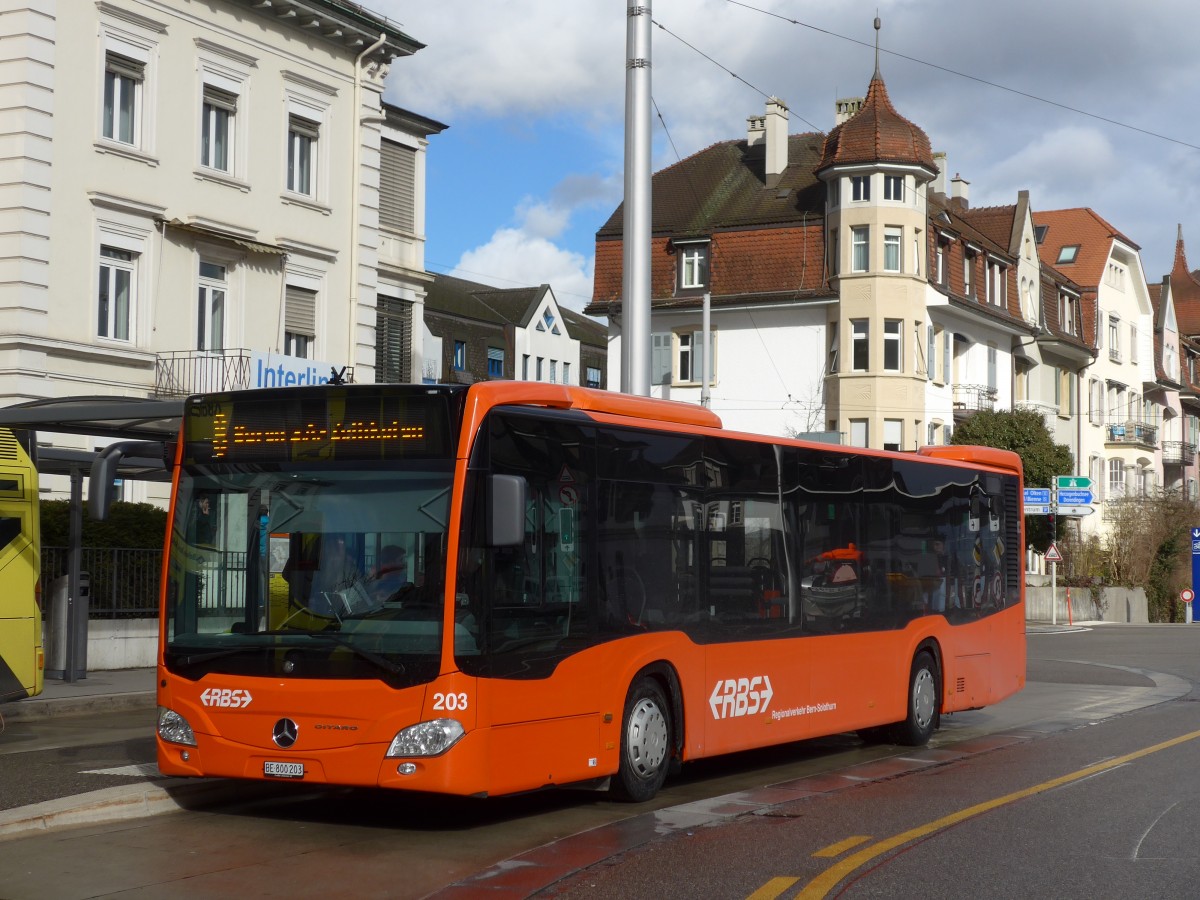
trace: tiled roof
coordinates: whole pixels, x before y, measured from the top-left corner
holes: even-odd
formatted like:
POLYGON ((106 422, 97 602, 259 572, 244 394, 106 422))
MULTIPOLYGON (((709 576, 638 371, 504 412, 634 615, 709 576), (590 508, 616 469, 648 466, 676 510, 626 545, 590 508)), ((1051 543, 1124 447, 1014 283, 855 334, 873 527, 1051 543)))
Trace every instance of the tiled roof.
POLYGON ((957 215, 972 226, 981 234, 987 237, 1006 252, 1011 252, 1011 237, 1017 209, 1017 205, 957 209, 957 215))
MULTIPOLYGON (((427 308, 461 318, 519 327, 528 327, 549 287, 545 285, 505 289, 477 283, 447 275, 435 274, 427 292, 426 303, 427 308)), ((570 336, 584 343, 600 346, 607 344, 607 330, 604 325, 559 304, 558 308, 570 336)))
POLYGON ((832 130, 825 138, 819 171, 836 166, 884 162, 922 165, 932 173, 937 171, 928 137, 922 129, 900 115, 891 102, 882 78, 877 71, 871 81, 863 105, 855 114, 832 130))
POLYGON ((1108 262, 1113 240, 1119 240, 1136 250, 1141 248, 1089 208, 1076 208, 1062 210, 1033 212, 1035 226, 1047 226, 1044 237, 1038 248, 1039 256, 1043 263, 1057 268, 1089 292, 1095 292, 1101 283, 1108 262), (1078 246, 1079 250, 1072 262, 1058 262, 1063 247, 1078 246))
MULTIPOLYGON (((824 215, 824 187, 813 174, 820 157, 822 134, 805 133, 788 136, 788 165, 772 188, 765 187, 765 147, 761 144, 748 148, 745 139, 720 142, 654 174, 651 231, 656 236, 707 235, 719 229, 793 223, 824 215)), ((597 241, 621 236, 623 227, 623 203, 597 232, 597 241)))
POLYGON ((1178 327, 1181 334, 1192 336, 1200 334, 1200 281, 1188 268, 1186 253, 1181 226, 1179 226, 1173 267, 1170 275, 1171 291, 1174 302, 1178 327))

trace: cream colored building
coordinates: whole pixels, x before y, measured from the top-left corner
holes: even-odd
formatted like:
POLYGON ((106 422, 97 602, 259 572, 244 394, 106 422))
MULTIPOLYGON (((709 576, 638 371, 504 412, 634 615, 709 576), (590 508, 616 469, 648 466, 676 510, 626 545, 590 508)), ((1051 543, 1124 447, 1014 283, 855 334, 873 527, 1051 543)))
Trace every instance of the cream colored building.
MULTIPOLYGON (((0 407, 35 399, 85 395, 180 396, 194 391, 322 380, 336 367, 358 382, 375 381, 379 294, 383 294, 389 324, 418 316, 426 280, 423 257, 425 139, 445 126, 381 103, 388 66, 424 46, 387 21, 354 4, 317 0, 25 0, 0 11, 0 83, 6 119, 0 170, 0 407), (400 215, 379 200, 382 179, 408 178, 400 215)), ((419 369, 419 347, 412 344, 413 327, 396 327, 393 368, 403 349, 408 379, 419 369)), ((94 442, 57 437, 56 443, 89 449, 94 442)))

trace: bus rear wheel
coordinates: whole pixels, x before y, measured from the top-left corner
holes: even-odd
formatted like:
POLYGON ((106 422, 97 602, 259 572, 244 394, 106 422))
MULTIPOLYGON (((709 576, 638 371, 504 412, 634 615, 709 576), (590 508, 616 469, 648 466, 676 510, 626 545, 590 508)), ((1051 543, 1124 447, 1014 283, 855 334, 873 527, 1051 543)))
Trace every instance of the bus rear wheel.
POLYGON ((664 783, 668 771, 672 741, 672 726, 667 698, 660 684, 654 679, 646 677, 635 682, 626 699, 622 723, 619 769, 611 788, 612 794, 619 799, 634 802, 642 802, 652 799, 664 783))
POLYGON ((940 694, 940 676, 938 666, 933 656, 928 651, 922 651, 915 656, 911 667, 906 720, 896 726, 895 737, 897 743, 908 746, 919 746, 927 744, 937 727, 939 720, 940 694))

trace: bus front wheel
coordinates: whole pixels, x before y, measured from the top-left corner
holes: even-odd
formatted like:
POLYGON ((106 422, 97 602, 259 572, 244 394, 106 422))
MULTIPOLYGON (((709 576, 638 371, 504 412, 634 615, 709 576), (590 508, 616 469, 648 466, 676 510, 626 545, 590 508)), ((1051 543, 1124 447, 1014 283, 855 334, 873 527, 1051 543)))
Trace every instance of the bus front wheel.
POLYGON ((940 704, 940 676, 938 666, 930 652, 922 651, 915 656, 911 667, 907 707, 907 719, 896 727, 896 741, 902 745, 919 746, 928 743, 936 728, 939 720, 938 711, 940 704))
POLYGON ((672 727, 667 698, 660 684, 654 679, 646 677, 639 680, 633 685, 626 699, 622 723, 619 769, 611 788, 613 795, 620 799, 635 802, 643 802, 653 798, 664 782, 667 774, 672 743, 672 727))

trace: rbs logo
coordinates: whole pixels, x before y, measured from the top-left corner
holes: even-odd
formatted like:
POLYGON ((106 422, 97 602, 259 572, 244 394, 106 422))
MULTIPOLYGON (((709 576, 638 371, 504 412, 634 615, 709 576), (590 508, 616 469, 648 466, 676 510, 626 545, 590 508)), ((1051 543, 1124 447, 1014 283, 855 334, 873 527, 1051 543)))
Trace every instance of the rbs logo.
POLYGON ((710 697, 709 704, 715 719, 721 719, 746 716, 766 712, 773 696, 773 691, 768 675, 749 678, 718 680, 710 697))
POLYGON ((208 688, 200 696, 202 705, 209 707, 235 708, 244 708, 250 705, 252 698, 251 694, 248 690, 236 689, 228 689, 208 688))

